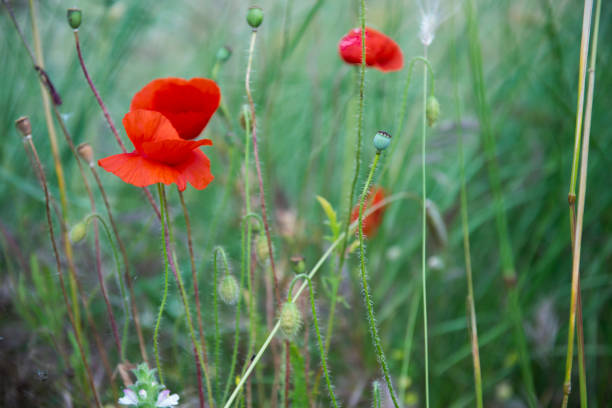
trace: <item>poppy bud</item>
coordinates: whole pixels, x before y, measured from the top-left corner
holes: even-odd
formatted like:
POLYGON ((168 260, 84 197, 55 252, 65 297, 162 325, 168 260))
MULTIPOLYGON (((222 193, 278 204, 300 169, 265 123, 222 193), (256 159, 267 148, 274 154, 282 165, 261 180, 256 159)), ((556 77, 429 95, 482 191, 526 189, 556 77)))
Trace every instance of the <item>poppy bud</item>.
POLYGON ((290 258, 290 259, 294 273, 297 275, 301 274, 305 272, 305 260, 303 256, 299 255, 298 255, 290 258))
POLYGON ((376 149, 380 152, 386 149, 390 144, 391 140, 391 136, 389 133, 382 131, 378 131, 375 135, 373 141, 373 143, 376 149))
POLYGON ((67 10, 67 17, 69 25, 75 30, 78 30, 81 24, 82 20, 82 13, 80 9, 75 8, 71 8, 67 10))
POLYGON ((27 116, 23 116, 19 118, 18 118, 15 123, 16 127, 23 137, 27 137, 27 136, 31 135, 31 124, 29 119, 27 116))
POLYGON ((256 237, 255 242, 255 247, 257 255, 262 262, 264 262, 268 259, 269 255, 269 249, 268 247, 266 235, 263 233, 261 233, 256 237))
POLYGON ((256 6, 254 7, 250 7, 247 14, 247 18, 246 18, 249 25, 254 29, 258 28, 262 23, 263 21, 263 12, 262 8, 256 6))
POLYGON ((222 279, 219 285, 218 289, 218 293, 222 301, 228 305, 232 305, 236 303, 240 295, 240 292, 237 281, 231 273, 226 273, 222 279))
POLYGON ((297 335, 301 328, 302 322, 302 316, 300 311, 296 304, 292 302, 285 302, 281 308, 280 317, 280 328, 283 334, 287 339, 291 340, 297 335))
POLYGON ((428 97, 426 104, 426 116, 428 123, 430 127, 434 125, 438 118, 440 113, 440 105, 437 99, 433 95, 428 97))
POLYGON ((79 155, 85 162, 91 166, 93 166, 94 162, 93 155, 93 150, 90 144, 85 142, 77 146, 77 151, 79 155))
POLYGON ((81 241, 86 237, 87 231, 87 226, 86 222, 82 221, 80 221, 72 227, 69 233, 69 238, 71 242, 75 244, 81 241))
POLYGON ((247 104, 242 107, 239 119, 240 125, 242 129, 246 130, 246 124, 248 118, 248 120, 250 129, 249 129, 252 133, 253 129, 253 124, 252 117, 250 109, 247 104))
POLYGON ((216 54, 216 59, 222 63, 226 62, 231 57, 232 53, 232 49, 228 46, 227 45, 220 48, 219 49, 216 54))

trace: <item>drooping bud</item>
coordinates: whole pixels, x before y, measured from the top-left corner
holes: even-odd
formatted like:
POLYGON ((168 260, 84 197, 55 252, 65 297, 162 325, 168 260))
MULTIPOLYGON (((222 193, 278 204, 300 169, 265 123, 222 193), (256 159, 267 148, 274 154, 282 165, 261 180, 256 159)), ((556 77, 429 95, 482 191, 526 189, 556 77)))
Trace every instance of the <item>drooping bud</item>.
POLYGON ((82 20, 82 13, 80 9, 75 8, 71 8, 67 10, 67 17, 69 25, 75 30, 78 30, 81 24, 82 20))
POLYGON ((300 311, 296 304, 292 302, 285 302, 282 306, 280 314, 280 327, 283 334, 287 339, 291 340, 297 335, 301 328, 302 322, 302 316, 300 311))
POLYGON ((15 123, 16 127, 23 137, 27 137, 27 136, 31 135, 32 130, 31 128, 31 124, 29 119, 27 116, 23 116, 19 118, 18 118, 15 123))
POLYGON ((440 111, 440 104, 435 96, 432 95, 428 97, 426 104, 426 113, 427 121, 430 127, 434 125, 439 117, 440 111))
POLYGON ((388 133, 384 131, 378 131, 375 135, 373 141, 373 143, 375 147, 379 152, 385 150, 390 145, 391 139, 391 135, 388 133))
POLYGON ((216 55, 216 59, 222 63, 226 62, 230 58, 232 54, 232 48, 226 45, 218 49, 216 55))
POLYGON ((261 7, 254 6, 249 8, 246 19, 249 25, 254 29, 258 28, 262 23, 263 21, 263 15, 264 17, 263 11, 261 7))
POLYGON ((79 222, 73 226, 69 232, 69 238, 71 242, 75 244, 82 241, 86 236, 87 234, 87 224, 85 221, 81 221, 79 222))
POLYGON ((226 273, 223 277, 218 287, 218 293, 220 297, 223 302, 229 305, 234 305, 237 301, 240 295, 240 290, 237 281, 231 273, 226 273))
POLYGON ((86 142, 77 146, 77 152, 82 159, 90 166, 94 164, 94 161, 93 150, 90 144, 86 142))
POLYGON ((300 255, 295 255, 297 256, 292 256, 290 259, 294 273, 297 275, 301 274, 305 272, 305 261, 304 257, 300 255))
POLYGON ((255 245, 256 253, 260 260, 260 261, 265 262, 269 257, 269 247, 268 247, 266 235, 263 233, 259 233, 255 240, 255 245))

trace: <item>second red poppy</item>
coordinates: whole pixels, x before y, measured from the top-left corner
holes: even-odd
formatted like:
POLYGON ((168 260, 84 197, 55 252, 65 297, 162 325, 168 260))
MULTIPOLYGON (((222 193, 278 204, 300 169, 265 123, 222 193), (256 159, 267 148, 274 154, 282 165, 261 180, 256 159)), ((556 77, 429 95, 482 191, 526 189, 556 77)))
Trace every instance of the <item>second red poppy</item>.
MULTIPOLYGON (((397 43, 384 34, 372 28, 366 27, 365 35, 366 43, 366 65, 380 70, 386 72, 401 70, 403 66, 403 55, 401 50, 397 43)), ((342 38, 339 43, 338 48, 340 56, 346 63, 354 65, 362 64, 362 53, 361 28, 355 28, 342 38)))

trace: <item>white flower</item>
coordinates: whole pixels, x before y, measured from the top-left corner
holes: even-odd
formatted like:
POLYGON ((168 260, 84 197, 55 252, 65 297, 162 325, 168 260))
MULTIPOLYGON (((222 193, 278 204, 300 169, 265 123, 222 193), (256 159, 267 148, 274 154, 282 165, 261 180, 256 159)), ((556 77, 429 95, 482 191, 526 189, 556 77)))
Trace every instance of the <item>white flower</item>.
POLYGON ((124 405, 137 405, 138 403, 138 398, 137 394, 133 391, 129 389, 124 389, 124 396, 118 400, 118 403, 124 405))
POLYGON ((158 396, 157 401, 155 406, 158 407, 166 407, 177 406, 178 404, 179 399, 179 395, 175 394, 170 395, 170 391, 168 390, 163 390, 158 396))

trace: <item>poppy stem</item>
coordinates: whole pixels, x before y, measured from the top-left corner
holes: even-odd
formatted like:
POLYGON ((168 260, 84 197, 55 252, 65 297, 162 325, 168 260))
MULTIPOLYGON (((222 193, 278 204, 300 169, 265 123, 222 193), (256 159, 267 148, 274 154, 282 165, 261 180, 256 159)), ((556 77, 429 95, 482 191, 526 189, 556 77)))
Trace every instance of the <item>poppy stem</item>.
POLYGON ((364 208, 370 185, 381 155, 381 151, 377 151, 370 169, 368 177, 363 189, 360 200, 358 223, 358 230, 360 259, 361 281, 364 298, 364 302, 366 306, 368 314, 368 321, 370 332, 381 367, 383 371, 387 386, 395 408, 399 408, 399 404, 391 381, 384 352, 381 343, 376 323, 373 307, 373 300, 370 293, 367 276, 365 260, 364 237, 363 230, 364 208))
MULTIPOLYGON (((242 389, 247 380, 266 350, 272 340, 280 328, 280 319, 277 322, 268 335, 264 342, 255 356, 251 359, 247 369, 241 377, 239 382, 227 401, 224 404, 223 408, 230 408, 242 389)), ((324 263, 338 247, 342 242, 344 238, 344 231, 338 237, 330 246, 316 263, 307 276, 311 281, 324 263)), ((371 214, 395 201, 402 199, 415 199, 412 195, 405 193, 398 193, 376 204, 374 204, 363 214, 363 218, 367 218, 371 214)), ((307 286, 307 282, 304 282, 298 289, 293 296, 294 301, 298 299, 307 286)), ((353 232, 357 226, 358 220, 355 220, 349 227, 349 233, 353 232)))
POLYGON ((139 314, 132 280, 130 270, 129 261, 126 248, 120 236, 116 222, 113 216, 109 200, 94 163, 89 163, 89 167, 96 182, 99 190, 102 196, 105 207, 115 238, 117 241, 122 257, 124 268, 124 277, 128 288, 131 308, 140 348, 141 355, 144 362, 148 364, 148 357, 140 323, 139 314))
POLYGON ((59 252, 57 247, 50 208, 51 197, 47 185, 47 180, 36 148, 33 142, 31 134, 24 137, 24 145, 28 146, 32 154, 34 167, 44 192, 45 200, 45 208, 50 237, 56 262, 56 267, 59 279, 63 297, 67 312, 75 337, 80 356, 84 366, 90 387, 93 393, 97 408, 102 407, 94 382, 92 373, 86 358, 82 340, 80 333, 77 329, 75 318, 72 312, 70 303, 65 285, 63 272, 59 252))
POLYGON ((169 275, 167 247, 166 242, 166 232, 165 213, 163 201, 164 199, 162 184, 158 184, 158 190, 160 202, 161 228, 162 249, 164 266, 164 286, 162 298, 158 313, 153 337, 154 351, 158 375, 159 375, 160 383, 164 384, 162 368, 160 361, 158 345, 159 331, 161 321, 167 298, 168 292, 169 275))
MULTIPOLYGON (((83 73, 88 84, 93 93, 95 98, 103 112, 103 114, 113 134, 123 153, 127 152, 126 148, 120 137, 119 133, 104 103, 87 70, 82 53, 78 33, 78 29, 74 30, 75 43, 78 57, 83 73)), ((144 187, 142 189, 153 209, 158 219, 162 218, 159 210, 148 188, 144 187)), ((143 359, 147 362, 147 358, 143 359)))

